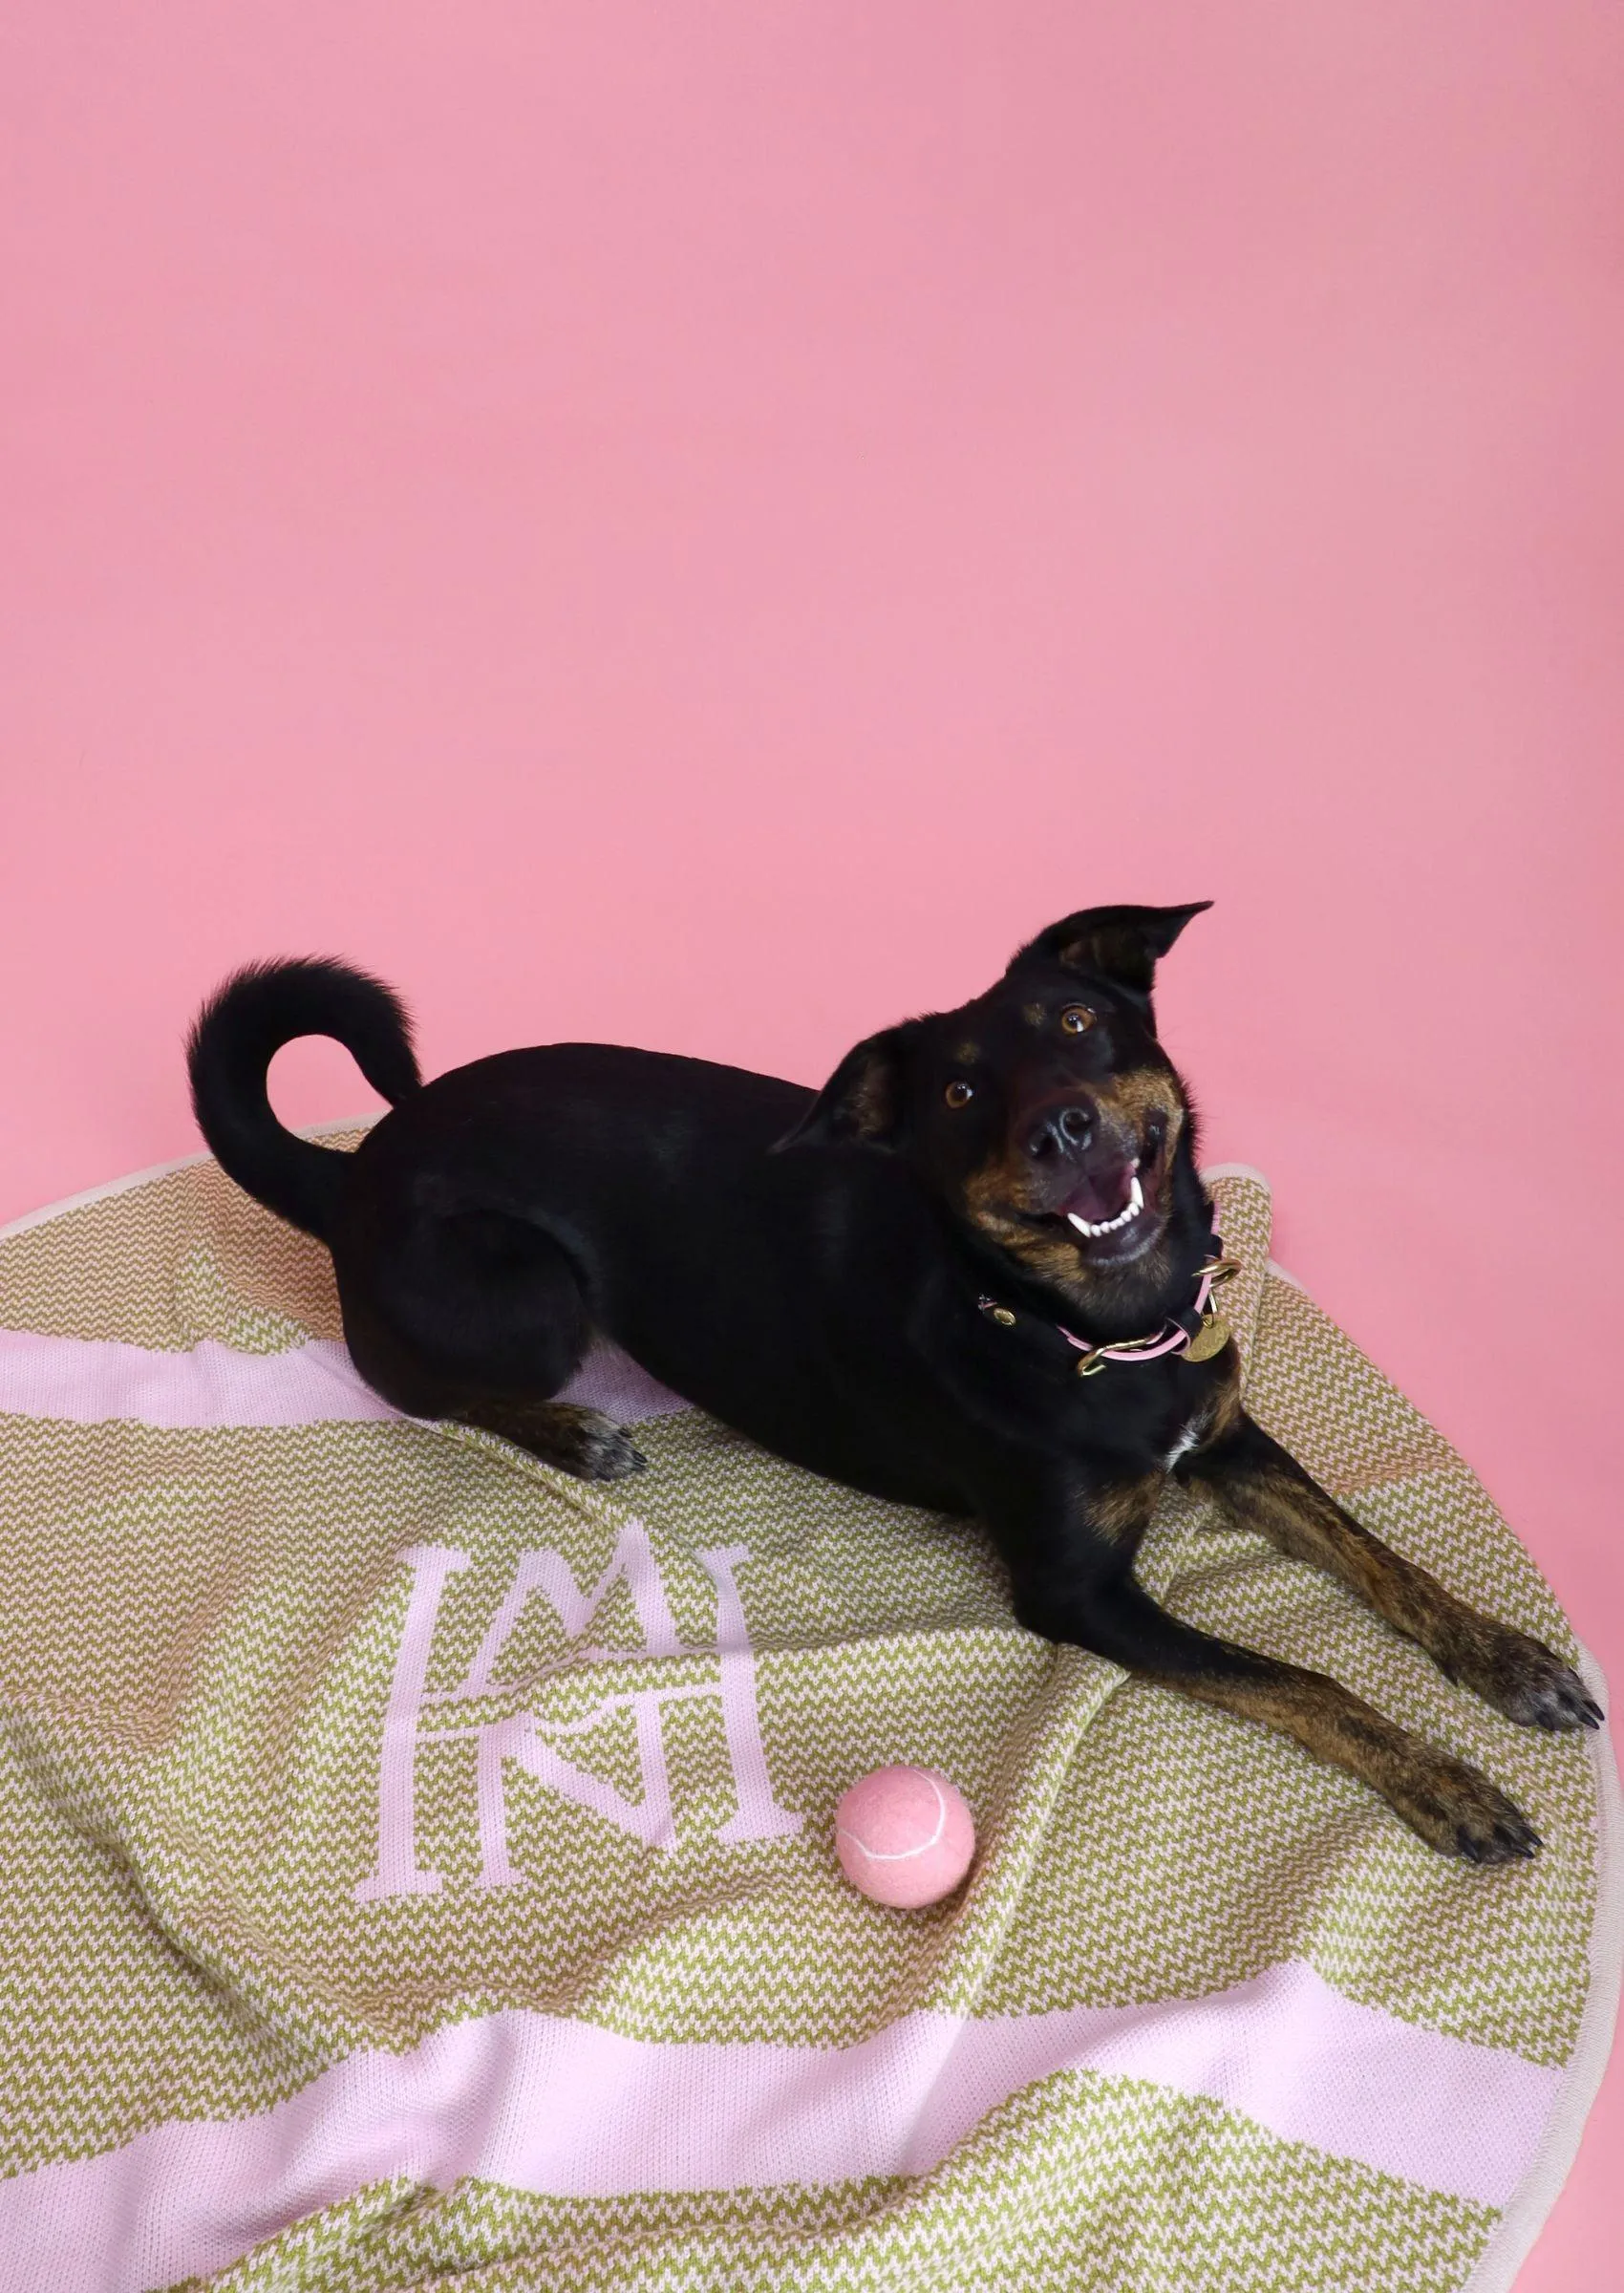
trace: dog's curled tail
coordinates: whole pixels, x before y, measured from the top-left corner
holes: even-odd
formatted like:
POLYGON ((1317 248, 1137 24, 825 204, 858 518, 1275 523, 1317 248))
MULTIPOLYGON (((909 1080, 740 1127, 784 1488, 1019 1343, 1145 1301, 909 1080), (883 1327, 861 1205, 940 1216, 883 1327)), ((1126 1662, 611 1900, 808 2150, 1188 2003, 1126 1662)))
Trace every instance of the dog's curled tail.
POLYGON ((380 981, 337 961, 313 958, 252 964, 230 977, 203 1007, 187 1039, 187 1061, 193 1106, 204 1140, 224 1169, 243 1188, 282 1217, 325 1241, 329 1237, 348 1156, 299 1136, 282 1125, 271 1108, 267 1086, 269 1061, 286 1042, 310 1034, 334 1038, 351 1053, 370 1085, 394 1106, 420 1085, 409 1018, 396 996, 380 981))

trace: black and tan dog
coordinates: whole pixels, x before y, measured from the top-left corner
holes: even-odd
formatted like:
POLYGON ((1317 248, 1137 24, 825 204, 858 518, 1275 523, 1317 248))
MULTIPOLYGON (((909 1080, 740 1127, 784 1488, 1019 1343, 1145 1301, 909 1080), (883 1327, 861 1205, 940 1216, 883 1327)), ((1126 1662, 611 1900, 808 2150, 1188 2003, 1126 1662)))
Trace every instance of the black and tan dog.
POLYGON ((565 1470, 607 1480, 642 1464, 627 1434, 597 1412, 555 1401, 595 1331, 609 1335, 656 1378, 787 1459, 887 1499, 982 1519, 1001 1549, 1021 1622, 1202 1700, 1271 1725, 1373 1786, 1430 1846, 1485 1863, 1532 1854, 1539 1840, 1516 1808, 1477 1770, 1399 1727, 1333 1681, 1188 1628, 1157 1606, 1135 1579, 1134 1555, 1169 1472, 1203 1484, 1230 1516, 1328 1572, 1426 1650, 1445 1674, 1518 1722, 1563 1730, 1600 1720, 1578 1679, 1543 1644, 1477 1613, 1369 1533, 1313 1482, 1240 1407, 1236 1353, 1204 1297, 1213 1236, 1187 1097, 1154 1031, 1153 970, 1198 908, 1114 908, 1074 913, 1020 950, 998 983, 963 1008, 893 1026, 855 1046, 822 1091, 696 1061, 603 1045, 557 1045, 488 1057, 420 1086, 406 1018, 389 990, 342 965, 301 961, 243 972, 204 1008, 189 1046, 195 1106, 208 1146, 247 1191, 331 1247, 352 1357, 375 1390, 407 1413, 487 1427, 565 1470), (314 1032, 341 1040, 392 1108, 353 1156, 294 1137, 270 1111, 266 1071, 283 1042, 314 1032))

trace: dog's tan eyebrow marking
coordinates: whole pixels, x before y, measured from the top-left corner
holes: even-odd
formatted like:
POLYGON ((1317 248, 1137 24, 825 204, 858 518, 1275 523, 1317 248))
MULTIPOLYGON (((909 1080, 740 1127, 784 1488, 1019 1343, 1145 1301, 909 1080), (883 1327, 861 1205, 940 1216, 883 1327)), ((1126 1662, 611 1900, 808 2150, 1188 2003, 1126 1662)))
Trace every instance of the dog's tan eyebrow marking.
POLYGON ((981 1048, 976 1042, 966 1040, 958 1045, 953 1052, 952 1056, 955 1062, 968 1064, 977 1061, 982 1056, 981 1048))
POLYGON ((1021 1015, 1026 1023, 1033 1028, 1041 1028, 1046 1022, 1048 1015, 1043 1005, 1034 1002, 1024 1006, 1021 1015))
POLYGON ((1150 1114, 1159 1113, 1167 1121, 1170 1138, 1176 1139, 1186 1118, 1186 1110, 1173 1079, 1164 1069, 1124 1069, 1097 1089, 1100 1100, 1115 1106, 1137 1125, 1142 1125, 1150 1114))

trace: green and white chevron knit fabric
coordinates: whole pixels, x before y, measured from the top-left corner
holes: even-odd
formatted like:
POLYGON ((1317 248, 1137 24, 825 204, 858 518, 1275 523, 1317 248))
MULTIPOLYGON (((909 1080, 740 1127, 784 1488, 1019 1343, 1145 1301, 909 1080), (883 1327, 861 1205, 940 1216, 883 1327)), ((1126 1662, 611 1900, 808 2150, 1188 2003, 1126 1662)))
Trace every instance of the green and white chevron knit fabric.
MULTIPOLYGON (((645 1474, 589 1489, 483 1435, 384 1413, 347 1366, 326 1253, 260 1211, 202 1161, 0 1237, 0 2288, 137 2293, 158 2286, 721 2288, 1052 2287, 1073 2293, 1465 2287, 1536 2164, 1586 2011, 1599 1873, 1597 1771, 1584 1743, 1523 1732, 1461 1692, 1334 1584, 1170 1489, 1141 1557, 1141 1576, 1182 1618, 1334 1675, 1493 1775, 1530 1815, 1547 1845, 1534 1864, 1486 1873, 1431 1855, 1369 1792, 1276 1738, 1021 1631, 980 1532, 870 1500, 782 1464, 611 1361, 588 1368, 636 1415, 645 1474), (979 1854, 966 1890, 929 1913, 888 1912, 850 1890, 833 1856, 832 1807, 855 1777, 894 1760, 949 1771, 975 1812, 979 1854)), ((1575 1654, 1549 1589, 1461 1459, 1270 1258, 1268 1189, 1237 1174, 1213 1182, 1223 1233, 1245 1272, 1226 1294, 1254 1414, 1368 1524, 1470 1600, 1575 1654)))

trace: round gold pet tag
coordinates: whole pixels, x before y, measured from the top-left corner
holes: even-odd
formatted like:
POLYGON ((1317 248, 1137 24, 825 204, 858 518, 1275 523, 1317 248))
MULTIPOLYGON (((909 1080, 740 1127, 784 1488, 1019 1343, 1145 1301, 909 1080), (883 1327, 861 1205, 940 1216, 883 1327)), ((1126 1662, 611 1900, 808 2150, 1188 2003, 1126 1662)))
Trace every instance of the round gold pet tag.
POLYGON ((1221 1317, 1214 1313, 1208 1313, 1204 1318, 1200 1329, 1186 1351, 1186 1361, 1199 1362, 1216 1356, 1229 1342, 1231 1334, 1228 1325, 1221 1317))

